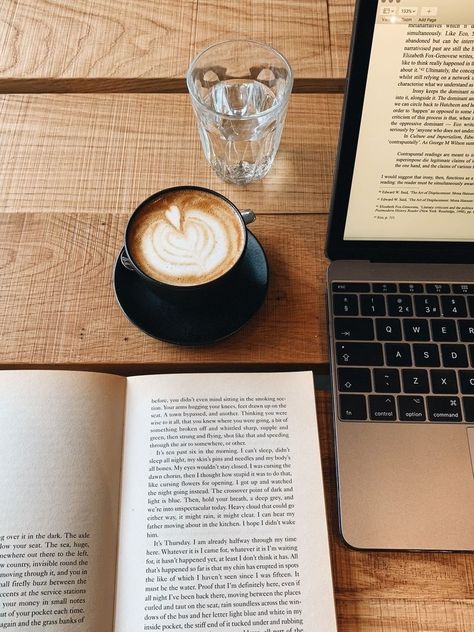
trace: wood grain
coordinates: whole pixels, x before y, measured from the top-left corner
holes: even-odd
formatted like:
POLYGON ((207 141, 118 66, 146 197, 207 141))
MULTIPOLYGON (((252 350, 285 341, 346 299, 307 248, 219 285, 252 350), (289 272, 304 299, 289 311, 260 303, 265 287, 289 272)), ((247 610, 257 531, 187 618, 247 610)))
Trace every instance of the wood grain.
POLYGON ((208 166, 201 147, 188 95, 75 95, 6 95, 0 97, 0 147, 3 159, 0 163, 0 180, 2 184, 0 212, 58 211, 87 212, 130 212, 142 200, 161 188, 182 184, 206 186, 221 192, 242 208, 250 207, 259 213, 324 212, 328 210, 342 99, 340 95, 292 95, 279 153, 270 173, 261 181, 243 188, 223 183, 208 166))
POLYGON ((417 597, 421 587, 413 581, 412 592, 404 599, 394 600, 385 598, 377 599, 336 599, 336 605, 339 632, 379 632, 383 631, 404 632, 472 632, 474 628, 474 600, 424 599, 417 597))
POLYGON ((161 370, 188 370, 210 366, 267 365, 316 366, 323 371, 327 362, 327 352, 324 301, 324 260, 322 255, 326 225, 325 216, 301 215, 261 216, 251 228, 263 245, 269 261, 270 275, 269 291, 262 308, 242 330, 227 340, 203 348, 178 347, 158 341, 144 334, 129 322, 116 303, 112 283, 114 261, 121 247, 128 215, 112 213, 93 214, 79 213, 17 213, 0 215, 0 228, 4 245, 0 251, 0 342, 1 346, 0 367, 80 365, 84 368, 126 369, 140 373, 144 365, 161 370))
POLYGON ((339 632, 472 632, 474 628, 474 556, 470 554, 407 552, 374 552, 353 550, 343 544, 338 532, 337 497, 333 435, 330 398, 327 392, 317 391, 318 426, 320 438, 327 511, 339 632))
POLYGON ((333 71, 334 76, 345 77, 346 73, 354 12, 354 0, 329 0, 328 5, 330 39, 332 55, 333 71))
POLYGON ((236 37, 256 39, 273 45, 288 57, 298 78, 342 78, 346 69, 341 63, 346 52, 337 48, 346 44, 344 37, 328 37, 334 28, 344 34, 350 27, 351 11, 338 11, 339 0, 331 0, 328 7, 325 0, 300 0, 296 2, 281 0, 233 0, 226 2, 211 0, 160 0, 134 0, 19 0, 4 0, 0 5, 0 77, 4 79, 48 79, 73 78, 78 80, 88 78, 107 78, 130 79, 184 77, 187 67, 195 54, 213 42, 236 37), (331 4, 336 4, 337 21, 330 25, 331 4))
MULTIPOLYGON (((75 0, 4 0, 0 4, 0 93, 7 95, 0 98, 0 233, 0 367, 67 368, 103 370, 125 374, 193 371, 304 368, 327 373, 327 342, 324 299, 325 261, 323 251, 341 104, 344 81, 355 0, 179 0, 75 0), (271 271, 269 291, 264 305, 243 330, 218 344, 197 348, 176 347, 150 338, 129 323, 113 297, 112 272, 129 214, 137 203, 156 190, 182 183, 208 186, 224 193, 240 207, 254 207, 259 218, 252 228, 266 250, 271 271), (267 178, 244 189, 222 183, 205 164, 183 79, 189 63, 198 50, 221 38, 250 37, 268 42, 287 55, 295 71, 295 88, 277 161, 267 178)), ((338 535, 336 478, 329 393, 317 391, 318 418, 339 632, 474 632, 474 556, 468 554, 354 551, 345 546, 338 535)))

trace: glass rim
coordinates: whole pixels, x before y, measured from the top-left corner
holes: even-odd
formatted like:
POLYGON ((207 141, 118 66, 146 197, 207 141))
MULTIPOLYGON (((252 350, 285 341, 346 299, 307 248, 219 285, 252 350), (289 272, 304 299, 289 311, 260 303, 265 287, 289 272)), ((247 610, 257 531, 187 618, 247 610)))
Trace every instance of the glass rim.
POLYGON ((279 109, 286 104, 291 93, 293 85, 293 70, 287 58, 280 52, 269 45, 259 41, 245 38, 234 38, 213 43, 198 53, 192 61, 186 73, 186 83, 188 91, 195 104, 201 109, 219 117, 234 120, 248 120, 267 115, 279 109), (281 99, 269 108, 257 114, 245 115, 219 113, 205 104, 196 92, 192 80, 192 73, 198 61, 208 52, 212 49, 227 44, 231 44, 235 43, 246 43, 258 46, 269 51, 277 57, 281 59, 288 71, 288 75, 285 88, 282 95, 281 99))

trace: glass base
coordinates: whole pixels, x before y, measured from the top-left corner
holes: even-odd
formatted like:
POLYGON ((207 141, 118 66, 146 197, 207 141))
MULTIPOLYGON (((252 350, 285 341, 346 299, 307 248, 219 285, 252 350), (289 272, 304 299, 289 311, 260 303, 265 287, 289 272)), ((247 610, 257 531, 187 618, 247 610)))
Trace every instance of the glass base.
POLYGON ((234 165, 228 165, 216 160, 211 161, 210 164, 218 176, 225 182, 242 186, 261 179, 268 173, 272 165, 273 160, 269 157, 256 164, 242 161, 234 165))

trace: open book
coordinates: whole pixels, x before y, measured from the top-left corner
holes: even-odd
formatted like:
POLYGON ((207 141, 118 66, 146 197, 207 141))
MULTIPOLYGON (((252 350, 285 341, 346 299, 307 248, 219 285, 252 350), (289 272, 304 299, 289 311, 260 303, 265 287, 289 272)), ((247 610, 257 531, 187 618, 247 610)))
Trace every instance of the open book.
POLYGON ((281 373, 168 375, 125 378, 97 373, 58 371, 7 371, 0 373, 0 629, 35 628, 52 632, 123 632, 191 630, 238 630, 242 632, 328 632, 336 629, 312 377, 311 373, 281 373))

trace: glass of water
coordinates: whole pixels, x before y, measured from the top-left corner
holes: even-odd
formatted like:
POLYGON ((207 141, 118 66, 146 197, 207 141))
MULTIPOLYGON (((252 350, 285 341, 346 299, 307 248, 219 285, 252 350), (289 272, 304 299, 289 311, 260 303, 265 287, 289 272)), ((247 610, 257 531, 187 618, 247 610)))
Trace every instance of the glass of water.
POLYGON ((199 134, 206 158, 219 177, 228 182, 241 185, 263 178, 270 169, 278 149, 293 83, 292 69, 283 55, 269 46, 250 40, 232 40, 212 45, 196 56, 187 73, 187 84, 198 123, 199 134))

